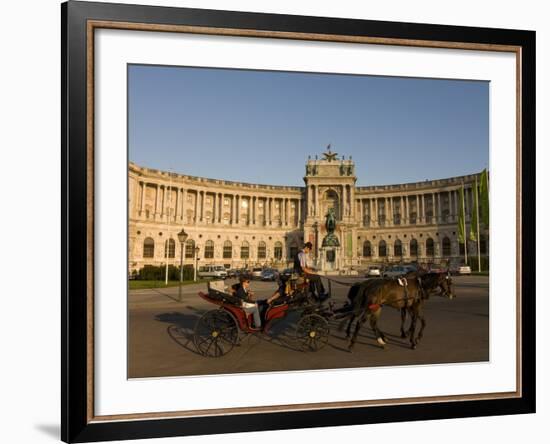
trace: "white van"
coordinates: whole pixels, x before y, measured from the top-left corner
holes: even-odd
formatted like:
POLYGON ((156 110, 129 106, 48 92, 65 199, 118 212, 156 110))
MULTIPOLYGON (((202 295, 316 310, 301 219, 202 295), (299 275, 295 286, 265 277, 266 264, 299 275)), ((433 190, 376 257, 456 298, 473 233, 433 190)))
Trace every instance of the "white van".
POLYGON ((217 266, 209 265, 207 266, 203 266, 199 267, 198 272, 198 277, 203 278, 225 279, 227 276, 227 270, 221 265, 217 266))

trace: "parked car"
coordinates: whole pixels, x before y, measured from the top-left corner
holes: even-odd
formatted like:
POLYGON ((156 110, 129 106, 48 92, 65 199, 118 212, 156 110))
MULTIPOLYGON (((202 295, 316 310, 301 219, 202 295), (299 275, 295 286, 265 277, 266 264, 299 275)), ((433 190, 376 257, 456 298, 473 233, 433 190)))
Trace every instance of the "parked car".
POLYGON ((236 278, 238 275, 238 270, 234 269, 227 269, 227 278, 236 278))
POLYGON ((235 269, 235 277, 238 278, 243 275, 248 275, 250 274, 248 270, 245 268, 241 268, 239 269, 235 269))
POLYGON ((470 275, 471 273, 471 267, 468 265, 458 265, 456 266, 451 268, 450 270, 451 274, 456 275, 470 275))
POLYGON ((252 269, 250 275, 252 279, 261 279, 263 270, 261 267, 255 267, 253 268, 252 269))
POLYGON ((383 271, 382 276, 386 278, 387 277, 398 277, 406 274, 411 271, 413 271, 413 268, 408 266, 399 265, 390 267, 383 271))
POLYGON ((365 273, 365 276, 368 277, 380 277, 381 275, 381 271, 380 267, 376 266, 370 266, 365 273))
POLYGON ((280 276, 284 277, 282 278, 287 278, 291 276, 294 272, 294 269, 292 268, 287 268, 280 272, 280 276))
POLYGON ((207 266, 203 266, 199 267, 197 275, 201 278, 223 279, 227 278, 227 273, 226 269, 222 266, 215 266, 209 265, 207 266))
POLYGON ((264 269, 261 274, 261 280, 264 281, 275 281, 277 277, 277 271, 273 269, 264 269))

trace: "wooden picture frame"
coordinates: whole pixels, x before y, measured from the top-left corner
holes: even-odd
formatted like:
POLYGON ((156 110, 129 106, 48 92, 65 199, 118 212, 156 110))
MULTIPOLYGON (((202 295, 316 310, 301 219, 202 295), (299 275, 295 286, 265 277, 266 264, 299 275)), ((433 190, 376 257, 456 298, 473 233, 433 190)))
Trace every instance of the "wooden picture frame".
POLYGON ((535 32, 524 31, 313 17, 68 1, 62 5, 62 266, 62 439, 66 442, 81 442, 268 430, 526 413, 535 413, 535 32), (483 51, 513 53, 516 57, 516 156, 517 164, 516 265, 517 281, 515 291, 516 302, 516 336, 516 390, 512 392, 376 400, 333 402, 310 405, 286 405, 245 408, 163 412, 137 412, 131 415, 95 415, 94 410, 94 191, 97 179, 94 174, 94 33, 98 28, 146 32, 151 31, 298 40, 483 51))

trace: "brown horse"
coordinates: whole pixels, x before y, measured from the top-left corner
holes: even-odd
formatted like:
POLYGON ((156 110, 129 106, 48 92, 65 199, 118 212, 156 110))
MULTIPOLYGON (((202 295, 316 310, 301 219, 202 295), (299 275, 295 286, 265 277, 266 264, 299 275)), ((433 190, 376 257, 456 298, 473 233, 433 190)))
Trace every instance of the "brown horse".
POLYGON ((413 327, 412 317, 416 315, 422 324, 416 340, 417 344, 422 339, 424 330, 426 323, 423 313, 423 307, 425 302, 429 297, 432 294, 439 289, 440 291, 439 295, 452 299, 455 297, 452 285, 452 279, 449 273, 433 272, 429 272, 425 273, 420 273, 416 276, 420 281, 423 291, 421 300, 419 302, 419 306, 413 309, 405 308, 405 307, 401 309, 401 337, 404 339, 413 327), (404 328, 407 312, 408 312, 411 318, 411 324, 408 331, 405 332, 404 328))
POLYGON ((347 329, 347 337, 349 338, 353 321, 357 319, 355 330, 347 348, 351 351, 356 341, 360 328, 369 318, 371 327, 375 334, 378 342, 383 348, 386 344, 385 337, 378 327, 377 323, 384 305, 405 310, 412 314, 409 332, 411 347, 415 349, 418 341, 414 336, 418 318, 425 325, 423 317, 420 311, 422 301, 424 297, 424 290, 416 273, 409 273, 400 282, 396 279, 374 279, 355 284, 351 287, 348 296, 352 306, 349 316, 351 317, 347 329))

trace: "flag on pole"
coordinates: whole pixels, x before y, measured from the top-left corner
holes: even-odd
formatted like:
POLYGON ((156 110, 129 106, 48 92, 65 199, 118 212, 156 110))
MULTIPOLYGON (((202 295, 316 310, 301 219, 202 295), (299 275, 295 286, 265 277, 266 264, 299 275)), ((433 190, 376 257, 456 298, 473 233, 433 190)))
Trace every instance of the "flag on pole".
POLYGON ((489 203, 488 180, 488 174, 485 168, 481 173, 480 180, 480 197, 479 195, 480 203, 480 208, 481 212, 480 217, 480 222, 484 225, 485 229, 489 227, 489 203))
POLYGON ((478 189, 477 176, 475 180, 475 185, 472 189, 473 199, 472 219, 471 217, 469 239, 473 241, 477 241, 479 235, 478 231, 479 223, 479 208, 478 193, 478 189))
POLYGON ((459 243, 464 244, 466 239, 465 226, 465 212, 464 207, 465 209, 464 200, 464 186, 462 186, 459 191, 459 204, 458 229, 458 239, 459 243))

